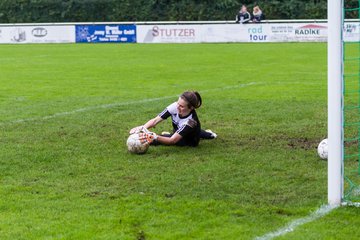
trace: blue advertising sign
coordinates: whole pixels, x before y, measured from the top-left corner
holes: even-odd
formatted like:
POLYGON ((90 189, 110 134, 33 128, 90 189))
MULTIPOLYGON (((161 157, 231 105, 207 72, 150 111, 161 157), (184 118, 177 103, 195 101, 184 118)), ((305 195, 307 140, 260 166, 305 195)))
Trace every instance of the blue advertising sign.
POLYGON ((97 43, 102 42, 107 43, 111 42, 136 43, 136 25, 76 25, 76 42, 80 43, 84 42, 93 43, 97 43))

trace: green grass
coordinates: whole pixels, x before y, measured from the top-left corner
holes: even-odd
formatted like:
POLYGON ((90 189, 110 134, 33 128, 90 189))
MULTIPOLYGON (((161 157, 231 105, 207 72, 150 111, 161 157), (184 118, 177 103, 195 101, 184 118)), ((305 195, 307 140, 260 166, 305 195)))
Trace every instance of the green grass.
MULTIPOLYGON (((315 149, 319 141, 326 136, 326 44, 240 44, 130 45, 103 44, 55 45, 0 45, 0 98, 0 239, 251 239, 282 227, 292 220, 306 216, 326 202, 327 162, 318 159, 315 149), (186 89, 198 89, 203 95, 203 105, 198 112, 202 125, 218 133, 219 138, 212 141, 201 141, 199 148, 151 147, 146 155, 133 155, 127 152, 125 142, 130 128, 143 123, 160 112, 186 89), (152 101, 141 100, 160 98, 152 101)), ((359 222, 358 209, 342 208, 315 222, 304 226, 286 237, 318 239, 322 237, 335 239, 360 237, 354 223, 359 222), (336 235, 326 232, 330 228, 336 235)), ((154 129, 157 132, 170 129, 171 125, 169 121, 154 129)))

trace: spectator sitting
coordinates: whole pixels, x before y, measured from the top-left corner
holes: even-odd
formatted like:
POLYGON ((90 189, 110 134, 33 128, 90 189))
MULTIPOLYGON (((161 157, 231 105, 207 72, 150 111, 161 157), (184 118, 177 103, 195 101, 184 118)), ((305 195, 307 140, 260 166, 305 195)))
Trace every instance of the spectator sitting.
POLYGON ((251 20, 251 16, 249 12, 247 11, 247 7, 244 5, 242 5, 241 9, 237 15, 236 18, 236 23, 247 23, 251 20))
POLYGON ((259 7, 260 6, 255 6, 253 9, 253 17, 252 21, 256 23, 260 22, 265 19, 264 15, 259 7))

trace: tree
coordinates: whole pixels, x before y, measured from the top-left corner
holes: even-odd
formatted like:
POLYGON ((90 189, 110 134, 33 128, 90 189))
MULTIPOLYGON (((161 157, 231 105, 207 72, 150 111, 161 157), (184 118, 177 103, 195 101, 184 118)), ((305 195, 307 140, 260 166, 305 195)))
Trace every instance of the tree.
MULTIPOLYGON (((236 0, 169 0, 65 0, 61 1, 49 0, 0 0, 0 22, 5 23, 44 22, 86 22, 109 21, 181 21, 214 20, 233 20, 235 15, 238 11, 242 4, 247 4, 250 13, 253 6, 258 4, 264 12, 268 19, 324 19, 327 15, 326 10, 327 4, 327 0, 260 0, 256 2, 249 0, 244 0, 240 2, 236 0)), ((347 7, 357 6, 359 0, 350 0, 345 3, 347 7)), ((349 12, 346 17, 358 17, 358 12, 349 12)))

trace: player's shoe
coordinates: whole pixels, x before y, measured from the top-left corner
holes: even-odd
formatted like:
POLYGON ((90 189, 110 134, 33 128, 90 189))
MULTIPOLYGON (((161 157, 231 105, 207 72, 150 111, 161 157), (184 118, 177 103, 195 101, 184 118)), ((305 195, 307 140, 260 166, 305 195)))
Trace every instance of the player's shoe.
POLYGON ((160 134, 163 135, 171 135, 171 133, 166 131, 164 131, 160 134))
POLYGON ((213 130, 208 129, 204 131, 207 132, 211 134, 211 137, 215 139, 216 137, 217 139, 217 134, 212 131, 213 130))

